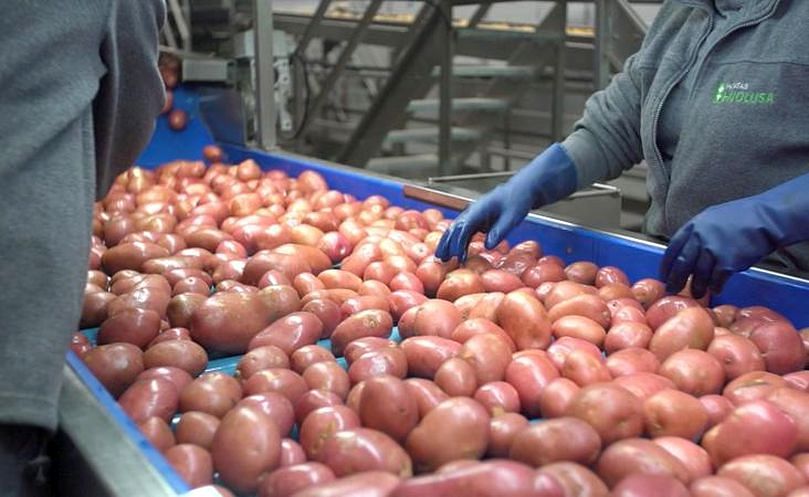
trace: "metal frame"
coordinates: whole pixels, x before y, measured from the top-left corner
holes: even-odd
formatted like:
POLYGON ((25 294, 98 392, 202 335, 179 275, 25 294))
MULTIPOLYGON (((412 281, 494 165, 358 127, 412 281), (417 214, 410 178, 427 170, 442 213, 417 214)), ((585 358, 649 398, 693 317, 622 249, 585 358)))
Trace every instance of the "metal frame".
POLYGON ((277 133, 276 129, 277 115, 275 102, 274 79, 273 24, 272 0, 253 0, 255 57, 254 59, 256 106, 257 143, 260 147, 266 150, 274 149, 277 144, 277 133))

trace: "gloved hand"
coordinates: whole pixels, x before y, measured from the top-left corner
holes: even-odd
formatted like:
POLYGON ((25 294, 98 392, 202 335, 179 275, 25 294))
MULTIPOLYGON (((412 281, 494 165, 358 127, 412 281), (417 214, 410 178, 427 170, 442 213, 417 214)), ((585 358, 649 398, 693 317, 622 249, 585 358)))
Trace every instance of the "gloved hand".
POLYGON ((547 149, 510 179, 507 183, 500 185, 473 204, 460 214, 444 234, 436 248, 436 256, 445 261, 457 256, 464 263, 470 238, 477 232, 489 230, 484 245, 489 249, 493 248, 505 238, 510 230, 520 223, 532 208, 538 208, 566 197, 575 191, 577 186, 577 174, 573 161, 562 146, 557 143, 547 149))
POLYGON ((745 270, 779 248, 809 239, 809 175, 803 175, 757 195, 732 201, 707 208, 679 229, 671 239, 661 264, 661 279, 666 282, 668 292, 677 293, 683 288, 689 275, 693 275, 691 290, 695 298, 701 298, 709 287, 715 293, 719 293, 730 276, 736 272, 745 270))

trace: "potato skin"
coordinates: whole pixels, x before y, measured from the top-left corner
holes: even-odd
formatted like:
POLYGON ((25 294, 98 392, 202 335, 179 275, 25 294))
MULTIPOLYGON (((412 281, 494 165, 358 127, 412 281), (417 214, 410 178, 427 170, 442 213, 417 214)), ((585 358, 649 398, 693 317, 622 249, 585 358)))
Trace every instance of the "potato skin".
POLYGON ((412 458, 417 471, 431 471, 450 461, 467 458, 478 459, 484 454, 488 443, 490 418, 484 407, 472 399, 463 397, 454 397, 443 402, 427 413, 421 421, 408 437, 405 446, 412 458), (452 441, 464 440, 464 445, 459 445, 452 441))
POLYGON ((275 469, 280 462, 281 438, 277 425, 271 418, 259 410, 249 406, 241 406, 233 409, 224 416, 212 441, 211 450, 214 466, 225 483, 240 492, 252 492, 257 489, 259 477, 265 472, 275 469))
POLYGON ((585 465, 589 465, 596 461, 601 450, 602 442, 597 432, 587 423, 577 418, 569 417, 561 417, 530 426, 519 432, 511 446, 509 458, 518 461, 537 467, 560 461, 574 462, 585 465))
POLYGON ((352 341, 359 338, 372 336, 386 338, 390 336, 393 326, 393 321, 390 313, 384 311, 373 309, 369 309, 353 315, 340 323, 335 329, 331 336, 333 353, 337 356, 341 356, 346 346, 352 341))
POLYGON ((377 430, 366 428, 354 428, 338 431, 324 441, 321 449, 318 453, 318 461, 331 468, 338 477, 366 471, 385 471, 400 477, 405 478, 412 476, 413 472, 411 458, 400 445, 387 435, 377 430))

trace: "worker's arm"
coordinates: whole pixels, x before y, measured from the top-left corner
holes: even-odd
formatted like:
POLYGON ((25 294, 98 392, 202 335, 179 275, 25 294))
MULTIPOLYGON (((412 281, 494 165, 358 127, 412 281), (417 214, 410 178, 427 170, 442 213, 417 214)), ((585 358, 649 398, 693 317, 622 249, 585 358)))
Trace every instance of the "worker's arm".
POLYGON ((166 11, 164 0, 114 0, 100 53, 107 70, 94 103, 94 122, 96 145, 97 194, 102 197, 118 174, 132 165, 150 138, 154 128, 155 119, 163 105, 165 97, 164 89, 157 65, 159 32, 165 19, 166 11))
POLYGON ((691 286, 692 294, 698 298, 704 295, 707 289, 719 294, 727 280, 732 274, 749 268, 779 248, 809 239, 809 174, 796 178, 755 196, 747 197, 709 207, 679 229, 672 238, 661 265, 661 277, 667 284, 667 290, 673 293, 679 292, 684 286, 689 276, 693 275, 691 286))
POLYGON ((640 75, 637 66, 640 52, 628 58, 622 72, 616 75, 605 89, 594 94, 587 100, 583 116, 575 125, 574 132, 564 140, 563 145, 570 155, 577 169, 578 187, 583 188, 595 182, 617 178, 625 170, 640 162, 643 158, 640 134, 641 108, 641 94, 640 75))

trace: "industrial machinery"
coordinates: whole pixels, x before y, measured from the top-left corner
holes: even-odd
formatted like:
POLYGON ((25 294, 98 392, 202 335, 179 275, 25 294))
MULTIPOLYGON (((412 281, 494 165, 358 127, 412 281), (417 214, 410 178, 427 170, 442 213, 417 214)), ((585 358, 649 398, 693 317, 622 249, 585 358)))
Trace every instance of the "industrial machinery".
MULTIPOLYGON (((514 173, 508 159, 528 159, 526 152, 490 144, 484 139, 504 130, 492 115, 507 115, 513 104, 503 96, 525 91, 520 82, 536 78, 549 88, 558 107, 545 120, 548 138, 561 138, 564 126, 563 93, 572 78, 565 78, 565 46, 575 53, 582 40, 566 26, 566 1, 554 2, 541 26, 524 32, 503 30, 482 35, 477 28, 494 2, 428 1, 407 24, 395 19, 379 20, 381 1, 372 0, 361 15, 329 11, 329 1, 323 1, 304 23, 298 14, 275 14, 276 30, 270 1, 256 0, 250 6, 242 2, 223 2, 227 8, 171 2, 174 33, 169 51, 183 58, 183 83, 175 91, 175 106, 188 112, 189 122, 182 132, 170 130, 164 116, 158 120, 156 135, 138 163, 148 169, 175 159, 200 160, 203 146, 217 142, 232 163, 251 158, 263 168, 281 169, 293 176, 308 168, 319 172, 332 187, 361 199, 375 193, 404 208, 435 208, 452 218, 471 201, 514 173), (393 46, 396 53, 387 83, 372 85, 377 96, 341 146, 328 148, 335 162, 287 151, 298 149, 313 151, 303 138, 311 132, 317 142, 318 112, 329 105, 331 89, 352 62, 352 52, 363 39, 393 46), (306 46, 324 30, 324 38, 346 43, 336 62, 323 65, 325 80, 318 93, 306 88, 303 71, 306 46), (472 55, 483 49, 499 51, 505 62, 497 65, 454 67, 454 54, 472 55), (489 91, 483 96, 454 98, 452 77, 480 79, 489 91), (463 28, 453 29, 452 7, 472 3, 478 5, 463 28), (439 149, 393 159, 411 141, 429 141, 439 149), (432 113, 433 128, 406 125, 410 115, 421 112, 432 113), (526 66, 537 46, 547 47, 548 63, 526 66), (498 153, 506 159, 495 165, 484 158, 498 153), (224 35, 211 28, 201 35, 202 26, 226 26, 224 35), (245 21, 248 7, 255 22, 245 21), (478 131, 470 131, 471 124, 482 125, 478 131), (233 32, 233 26, 253 28, 233 32)), ((154 496, 159 497, 215 495, 210 490, 190 490, 77 357, 70 352, 65 369, 65 385, 60 409, 62 460, 57 461, 66 495, 154 496)), ((540 240, 546 252, 569 262, 580 260, 622 267, 632 281, 655 276, 664 247, 635 233, 621 230, 621 187, 595 184, 591 189, 531 215, 510 235, 510 241, 540 240)), ((797 326, 809 326, 805 303, 809 297, 809 282, 755 268, 733 278, 715 304, 766 305, 790 318, 797 326)), ((618 67, 638 40, 640 22, 623 0, 599 1, 597 29, 609 25, 613 30, 595 31, 595 49, 572 57, 582 64, 581 54, 596 54, 595 86, 604 85, 611 66, 618 67)), ((206 371, 234 372, 238 356, 211 360, 206 371)))

